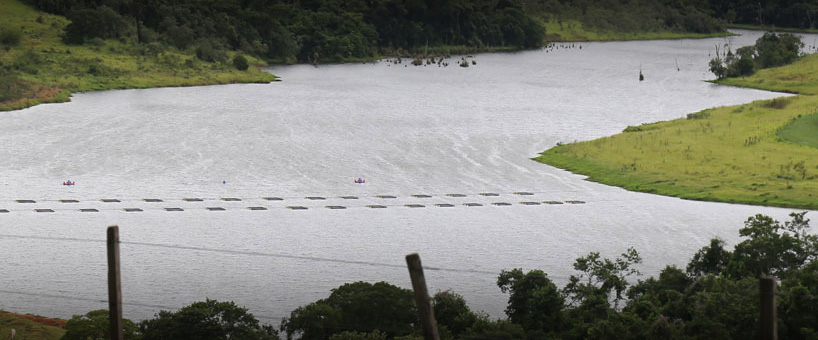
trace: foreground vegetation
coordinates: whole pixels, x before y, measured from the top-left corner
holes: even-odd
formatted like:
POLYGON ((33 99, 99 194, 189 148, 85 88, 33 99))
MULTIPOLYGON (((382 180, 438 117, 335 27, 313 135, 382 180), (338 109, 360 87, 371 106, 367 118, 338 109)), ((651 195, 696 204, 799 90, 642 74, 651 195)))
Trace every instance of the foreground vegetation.
MULTIPOLYGON (((657 277, 640 278, 638 267, 642 259, 635 249, 628 249, 616 258, 606 258, 595 252, 576 259, 573 265, 576 272, 561 289, 542 270, 525 271, 519 268, 500 271, 496 283, 501 292, 509 294, 505 318, 492 319, 484 313, 472 311, 463 297, 452 291, 437 292, 431 300, 441 339, 567 339, 659 339, 676 340, 699 339, 757 339, 759 328, 759 276, 773 276, 780 280, 778 291, 778 336, 782 339, 815 339, 818 335, 818 236, 812 232, 805 212, 789 214, 791 219, 782 223, 764 215, 750 216, 739 231, 742 240, 729 251, 723 241, 715 239, 695 253, 684 268, 666 266, 657 277)), ((330 340, 422 340, 421 329, 412 291, 384 282, 355 282, 341 285, 324 298, 297 308, 276 328, 262 324, 246 309, 232 303, 209 300, 194 303, 174 312, 162 311, 153 318, 136 323, 126 320, 123 326, 126 340, 211 340, 225 339, 268 340, 277 339, 280 334, 288 339, 330 340)), ((64 326, 62 340, 103 339, 108 328, 107 310, 98 310, 73 316, 64 326)), ((4 314, 0 313, 0 327, 5 327, 4 314)))
POLYGON ((4 311, 0 311, 0 339, 5 339, 9 336, 11 329, 15 329, 16 335, 15 340, 58 340, 66 333, 62 327, 66 324, 65 320, 54 319, 31 315, 22 315, 4 311))
POLYGON ((629 127, 621 134, 596 140, 557 146, 544 152, 534 160, 589 176, 589 180, 634 190, 690 199, 812 209, 818 208, 818 135, 815 121, 818 110, 818 72, 818 55, 810 55, 788 66, 762 70, 749 77, 720 79, 718 83, 803 94, 799 96, 754 102, 749 104, 704 110, 681 119, 629 127))

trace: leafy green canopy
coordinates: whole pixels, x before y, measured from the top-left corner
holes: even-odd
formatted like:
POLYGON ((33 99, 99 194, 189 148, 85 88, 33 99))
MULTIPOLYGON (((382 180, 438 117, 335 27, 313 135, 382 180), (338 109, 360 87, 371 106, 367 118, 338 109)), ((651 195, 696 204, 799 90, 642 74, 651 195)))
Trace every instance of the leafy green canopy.
POLYGON ((691 1, 696 6, 707 6, 717 17, 733 23, 760 25, 771 25, 781 27, 808 28, 818 28, 818 3, 811 0, 710 0, 708 1, 691 1))
POLYGON ((285 332, 288 339, 299 337, 303 339, 329 339, 331 335, 346 332, 362 332, 367 333, 377 330, 385 333, 390 337, 412 333, 419 321, 413 298, 412 292, 384 282, 380 282, 373 284, 365 282, 356 282, 343 285, 333 290, 329 297, 298 308, 290 313, 290 317, 283 320, 281 326, 281 331, 285 332))
POLYGON ((276 0, 178 1, 164 0, 26 0, 42 10, 67 16, 72 22, 66 29, 65 42, 80 43, 94 37, 107 38, 134 37, 138 42, 148 43, 158 41, 183 49, 208 41, 216 49, 241 50, 249 54, 273 58, 295 58, 301 61, 337 61, 352 58, 372 57, 381 49, 416 49, 429 45, 463 45, 475 47, 496 46, 522 48, 536 47, 543 44, 544 30, 540 23, 525 12, 523 0, 394 0, 376 1, 354 0, 347 1, 327 0, 294 1, 276 0))
MULTIPOLYGON (((449 291, 440 292, 433 297, 433 308, 442 339, 490 340, 509 339, 749 339, 757 337, 759 300, 758 276, 775 275, 781 280, 779 299, 779 334, 782 339, 814 339, 818 332, 818 236, 810 231, 806 212, 790 214, 791 220, 782 223, 762 214, 749 217, 739 232, 742 238, 732 251, 725 249, 724 241, 716 239, 693 255, 685 271, 669 265, 657 276, 634 282, 632 277, 639 274, 636 266, 643 260, 633 247, 613 259, 605 258, 596 252, 577 258, 574 264, 577 274, 572 275, 564 288, 560 290, 542 270, 502 270, 496 283, 503 293, 508 293, 507 319, 491 320, 483 313, 472 313, 462 296, 449 291)), ((329 297, 298 308, 281 325, 288 338, 344 340, 417 340, 420 336, 410 291, 381 282, 374 284, 358 282, 335 288, 329 297)))
MULTIPOLYGON (((66 332, 60 340, 86 340, 90 339, 95 340, 109 339, 110 323, 109 314, 109 310, 95 310, 89 312, 84 315, 75 315, 66 323, 65 328, 66 332)), ((124 339, 129 340, 134 340, 139 339, 137 326, 130 319, 123 319, 123 331, 124 339)))
POLYGON ((270 326, 262 326, 256 318, 244 308, 236 306, 233 302, 222 302, 209 300, 194 303, 175 312, 161 311, 152 319, 144 320, 138 324, 142 340, 161 340, 165 339, 184 340, 212 340, 233 339, 256 340, 269 340, 278 339, 276 331, 270 326))
POLYGON ((513 324, 521 326, 527 339, 748 339, 757 337, 759 300, 758 276, 774 275, 781 279, 779 310, 781 338, 812 339, 818 330, 818 236, 809 231, 809 221, 803 212, 790 214, 791 220, 781 223, 767 216, 756 215, 749 218, 739 232, 744 239, 731 251, 724 249, 724 242, 716 239, 695 254, 687 267, 687 273, 673 266, 667 266, 658 276, 631 285, 628 277, 638 273, 633 266, 642 261, 635 249, 630 249, 615 259, 602 258, 597 252, 578 258, 573 265, 580 273, 572 276, 564 289, 558 291, 542 271, 535 270, 525 273, 519 269, 501 272, 497 283, 509 296, 506 313, 513 324), (618 308, 619 302, 624 302, 624 308, 618 308))

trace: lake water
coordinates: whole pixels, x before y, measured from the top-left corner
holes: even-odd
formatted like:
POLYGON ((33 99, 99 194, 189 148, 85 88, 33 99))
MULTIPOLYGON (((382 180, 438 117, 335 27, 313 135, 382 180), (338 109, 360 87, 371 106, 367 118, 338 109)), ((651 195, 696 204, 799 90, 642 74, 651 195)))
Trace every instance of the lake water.
POLYGON ((695 251, 717 236, 734 245, 738 240, 738 230, 749 215, 762 212, 783 220, 791 210, 682 200, 634 192, 584 181, 583 177, 529 160, 557 143, 591 139, 618 133, 627 126, 677 118, 703 109, 776 97, 782 94, 708 84, 707 64, 716 46, 729 42, 734 48, 753 43, 760 33, 743 31, 743 36, 717 39, 566 44, 559 48, 513 53, 476 55, 476 66, 418 67, 383 63, 274 67, 269 69, 284 80, 277 83, 97 92, 75 95, 70 103, 44 105, 0 115, 0 210, 0 248, 3 254, 0 279, 0 309, 64 318, 107 307, 105 227, 120 226, 124 316, 139 321, 163 309, 175 309, 206 298, 236 301, 267 323, 276 324, 294 308, 327 296, 331 289, 349 281, 384 281, 411 288, 403 256, 417 251, 427 267, 426 275, 431 292, 450 289, 464 296, 472 308, 502 318, 507 298, 494 284, 501 269, 543 269, 561 287, 572 272, 573 260, 594 250, 613 257, 633 245, 643 256, 642 273, 653 276, 667 264, 685 265, 695 251), (581 199, 586 204, 526 205, 524 203, 581 199), (60 184, 69 178, 78 184, 68 187, 60 184), (638 82, 640 68, 646 79, 638 82), (360 176, 366 184, 352 183, 360 176))

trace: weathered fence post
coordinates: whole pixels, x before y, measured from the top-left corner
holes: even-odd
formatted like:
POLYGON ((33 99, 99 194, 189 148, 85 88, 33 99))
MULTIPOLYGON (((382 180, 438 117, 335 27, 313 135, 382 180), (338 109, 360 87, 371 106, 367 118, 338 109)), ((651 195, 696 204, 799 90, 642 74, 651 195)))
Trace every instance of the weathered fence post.
POLYGON ((117 340, 123 340, 124 338, 122 323, 122 298, 121 291, 119 237, 118 226, 110 226, 107 230, 107 248, 108 270, 109 315, 110 325, 110 339, 117 340))
POLYGON ((777 330, 776 295, 776 279, 773 277, 760 277, 760 300, 761 304, 760 315, 760 339, 765 340, 777 340, 777 330))
POLYGON ((408 266, 415 298, 416 304, 419 314, 425 340, 439 340, 437 325, 427 288, 420 259, 417 253, 406 255, 406 261, 408 266))

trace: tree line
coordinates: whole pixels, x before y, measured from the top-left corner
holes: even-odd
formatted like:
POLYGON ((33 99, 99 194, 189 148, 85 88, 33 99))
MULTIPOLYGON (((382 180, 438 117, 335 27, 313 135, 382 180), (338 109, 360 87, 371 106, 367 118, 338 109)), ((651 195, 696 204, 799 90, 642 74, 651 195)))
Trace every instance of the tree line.
MULTIPOLYGON (((612 260, 594 252, 576 259, 573 265, 576 272, 561 289, 541 270, 525 271, 519 268, 501 271, 497 279, 497 287, 508 296, 506 318, 492 319, 484 313, 472 311, 463 297, 452 291, 437 292, 432 300, 441 339, 491 340, 511 339, 752 339, 759 335, 759 276, 773 276, 780 280, 778 299, 778 334, 780 339, 815 339, 818 335, 818 235, 811 232, 806 212, 790 214, 790 220, 783 223, 761 214, 749 217, 739 231, 742 240, 730 251, 723 240, 715 239, 694 254, 684 269, 668 265, 656 277, 634 280, 642 260, 638 252, 631 248, 612 260)), ((328 297, 297 308, 277 328, 259 323, 251 313, 233 303, 210 300, 194 303, 175 312, 162 311, 153 318, 137 323, 125 321, 126 339, 152 340, 157 339, 276 339, 280 335, 290 339, 331 340, 421 340, 422 336, 412 291, 383 282, 353 282, 333 289, 328 297)), ((107 328, 107 310, 74 316, 67 324, 64 340, 103 339, 107 328)))
POLYGON ((717 16, 709 7, 707 1, 689 0, 631 0, 627 1, 607 0, 537 0, 526 5, 546 20, 556 20, 561 23, 566 20, 577 20, 590 30, 634 33, 664 31, 707 33, 721 32, 725 30, 725 21, 717 16))
POLYGON ((805 29, 815 28, 818 24, 818 3, 810 0, 708 0, 708 6, 711 12, 717 17, 725 20, 730 23, 759 25, 785 27, 805 29))
POLYGON ((540 46, 543 42, 544 30, 540 23, 524 11, 522 0, 449 0, 445 1, 429 0, 301 0, 202 0, 25 0, 39 9, 52 13, 65 15, 72 23, 66 27, 64 41, 77 44, 93 38, 131 39, 144 44, 160 44, 182 49, 194 48, 205 50, 236 50, 266 58, 310 62, 315 60, 334 61, 375 57, 380 51, 403 49, 418 49, 425 46, 460 45, 479 47, 497 47, 528 48, 540 46))
POLYGON ((733 52, 729 45, 725 45, 726 51, 720 52, 716 45, 716 57, 709 62, 709 69, 719 79, 752 75, 756 70, 786 65, 792 63, 801 56, 801 49, 804 45, 800 37, 789 33, 781 33, 767 32, 756 41, 754 45, 744 46, 733 52))
POLYGON ((94 38, 109 39, 128 39, 143 44, 151 44, 154 50, 167 46, 184 50, 191 49, 208 61, 227 59, 224 50, 232 50, 272 60, 307 62, 323 61, 330 62, 371 58, 378 55, 391 55, 407 51, 418 51, 429 46, 466 46, 478 50, 498 47, 520 49, 538 47, 545 43, 546 34, 542 20, 578 20, 590 30, 632 32, 672 31, 706 33, 723 31, 726 23, 771 24, 783 27, 814 28, 818 4, 804 0, 727 1, 723 0, 527 0, 204 0, 23 0, 43 11, 66 16, 72 23, 65 28, 64 42, 79 44, 94 38))

